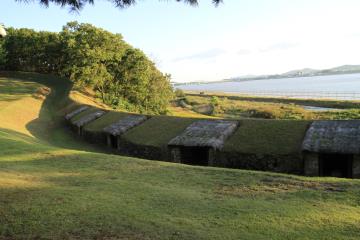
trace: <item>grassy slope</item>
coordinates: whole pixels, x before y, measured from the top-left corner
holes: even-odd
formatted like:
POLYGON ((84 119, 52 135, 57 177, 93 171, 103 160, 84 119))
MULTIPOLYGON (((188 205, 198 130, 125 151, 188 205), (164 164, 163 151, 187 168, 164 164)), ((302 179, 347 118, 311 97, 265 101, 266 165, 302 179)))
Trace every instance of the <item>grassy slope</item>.
POLYGON ((282 154, 297 153, 301 151, 301 145, 308 126, 311 122, 307 121, 276 120, 241 120, 239 129, 225 142, 224 150, 230 152, 232 151, 246 153, 271 154, 282 154))
MULTIPOLYGON (((349 180, 308 178, 256 172, 188 166, 96 153, 92 147, 75 141, 62 130, 58 131, 54 117, 60 101, 67 91, 62 84, 55 86, 57 94, 49 96, 40 109, 16 90, 23 88, 24 81, 11 80, 15 87, 11 87, 12 94, 0 93, 0 129, 0 239, 201 239, 359 239, 360 199, 360 180, 349 180), (16 119, 21 115, 15 107, 22 106, 33 111, 28 117, 26 125, 16 119), (2 111, 4 106, 10 106, 5 115, 2 111), (9 98, 17 98, 10 102, 9 98)), ((43 82, 40 75, 30 75, 33 81, 43 82)), ((23 79, 30 76, 26 74, 15 76, 23 79)), ((33 92, 39 85, 26 88, 33 92)), ((0 78, 0 85, 10 79, 0 78)))

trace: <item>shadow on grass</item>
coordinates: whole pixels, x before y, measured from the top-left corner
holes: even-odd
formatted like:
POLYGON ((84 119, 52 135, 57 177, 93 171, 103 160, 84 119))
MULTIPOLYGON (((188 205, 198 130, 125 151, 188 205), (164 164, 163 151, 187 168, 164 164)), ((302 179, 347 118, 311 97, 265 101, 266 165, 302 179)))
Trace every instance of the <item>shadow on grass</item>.
MULTIPOLYGON (((93 152, 104 152, 105 150, 97 146, 86 143, 76 138, 66 127, 63 116, 58 112, 73 102, 69 97, 70 92, 72 88, 72 82, 67 79, 52 75, 24 72, 0 72, 0 77, 4 77, 27 81, 31 86, 31 82, 41 84, 51 89, 50 93, 43 102, 38 118, 30 122, 26 126, 27 130, 36 138, 45 142, 53 146, 69 149, 90 151, 93 152)), ((19 89, 20 92, 25 92, 28 87, 19 84, 19 88, 25 88, 23 89, 19 89)))
POLYGON ((23 239, 70 239, 74 238, 91 239, 118 239, 128 234, 137 236, 141 239, 239 239, 250 233, 246 239, 261 239, 270 238, 274 239, 295 238, 300 230, 306 236, 316 233, 320 236, 322 231, 328 228, 332 228, 328 235, 336 233, 345 238, 356 234, 357 225, 355 220, 345 221, 357 202, 355 186, 351 185, 354 196, 350 199, 348 193, 327 194, 327 190, 310 187, 306 189, 296 187, 303 182, 297 181, 292 189, 283 189, 289 179, 278 175, 260 173, 248 174, 242 171, 213 169, 143 161, 121 157, 113 160, 106 155, 87 153, 75 153, 67 155, 58 155, 49 151, 41 151, 39 156, 28 156, 29 160, 9 161, 0 161, 0 182, 7 176, 15 185, 24 182, 24 186, 0 187, 0 211, 3 215, 0 219, 0 239, 4 232, 10 238, 23 239), (328 221, 331 217, 326 217, 328 207, 337 206, 340 200, 348 204, 347 208, 334 209, 330 213, 337 217, 336 222, 328 221), (320 214, 323 219, 317 219, 312 212, 320 214), (279 187, 269 180, 281 181, 279 187))

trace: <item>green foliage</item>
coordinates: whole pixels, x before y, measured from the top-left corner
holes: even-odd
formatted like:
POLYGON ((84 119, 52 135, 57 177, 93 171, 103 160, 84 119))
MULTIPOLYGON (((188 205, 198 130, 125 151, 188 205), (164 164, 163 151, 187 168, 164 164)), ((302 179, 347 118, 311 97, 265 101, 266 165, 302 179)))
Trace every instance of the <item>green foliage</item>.
POLYGON ((39 32, 29 29, 8 29, 8 36, 0 42, 0 63, 8 70, 26 71, 44 73, 52 73, 69 78, 74 84, 75 88, 80 89, 88 87, 94 89, 103 102, 115 108, 121 108, 136 112, 158 114, 165 113, 168 105, 173 96, 169 75, 162 74, 141 50, 135 49, 125 42, 120 34, 114 34, 88 24, 80 24, 76 22, 71 22, 64 26, 60 33, 44 32, 39 32))
POLYGON ((187 104, 191 105, 193 110, 199 113, 212 115, 217 117, 234 118, 250 118, 273 119, 300 120, 345 120, 360 119, 359 102, 318 100, 306 100, 282 99, 247 97, 228 96, 190 95, 190 94, 185 97, 187 104), (338 109, 323 112, 319 111, 313 111, 305 109, 301 104, 308 106, 318 106, 328 108, 332 108, 337 107, 338 109), (207 109, 211 109, 213 111, 207 111, 207 109))
POLYGON ((215 96, 212 96, 210 99, 210 104, 214 107, 219 105, 219 98, 215 96))
POLYGON ((184 98, 186 96, 183 90, 182 90, 178 88, 175 90, 175 96, 178 98, 184 98))
MULTIPOLYGON (((80 10, 81 9, 87 4, 94 4, 95 0, 39 0, 39 3, 44 5, 48 7, 49 3, 54 3, 62 6, 69 6, 71 10, 76 11, 80 10)), ((128 7, 133 5, 138 1, 134 0, 108 0, 108 1, 113 3, 116 7, 121 8, 122 8, 128 7)), ((182 2, 187 3, 191 5, 197 5, 199 1, 195 0, 175 0, 178 2, 182 2)), ((212 2, 215 6, 219 5, 222 1, 223 0, 212 0, 212 2)), ((17 1, 29 2, 29 0, 19 0, 17 1)))
POLYGON ((57 71, 61 61, 61 46, 59 36, 58 34, 49 32, 39 32, 29 29, 19 29, 9 28, 7 37, 5 39, 3 45, 3 49, 6 53, 5 69, 9 70, 34 71, 42 73, 53 73, 57 71))

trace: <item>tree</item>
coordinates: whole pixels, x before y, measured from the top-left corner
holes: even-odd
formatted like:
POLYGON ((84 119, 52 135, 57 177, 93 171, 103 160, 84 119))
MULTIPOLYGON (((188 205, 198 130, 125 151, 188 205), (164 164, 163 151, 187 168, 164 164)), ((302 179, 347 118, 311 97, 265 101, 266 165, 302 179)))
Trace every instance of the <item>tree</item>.
POLYGON ((115 108, 124 108, 131 111, 158 114, 164 113, 173 94, 169 76, 160 72, 152 61, 140 50, 134 48, 125 42, 120 34, 115 34, 89 24, 80 24, 76 22, 71 22, 64 26, 60 33, 42 31, 38 32, 31 29, 20 29, 8 28, 8 36, 0 39, 0 68, 8 70, 26 71, 57 74, 68 78, 73 82, 76 89, 92 88, 103 102, 115 108))
POLYGON ((105 82, 110 78, 110 74, 108 71, 108 66, 118 59, 121 59, 125 51, 129 46, 122 40, 122 36, 119 34, 114 34, 99 28, 94 27, 90 24, 80 24, 76 22, 71 22, 64 26, 60 36, 61 42, 63 47, 62 54, 64 59, 62 65, 61 75, 69 78, 74 82, 76 87, 97 86, 99 90, 104 88, 96 84, 100 81, 105 82))
MULTIPOLYGON (((48 7, 49 3, 54 3, 59 5, 63 7, 68 6, 73 10, 77 11, 78 10, 82 9, 86 4, 94 4, 95 0, 38 0, 39 3, 48 7)), ((121 8, 129 7, 130 6, 136 4, 137 0, 106 0, 113 3, 116 7, 121 8)), ((187 3, 191 5, 196 5, 198 4, 198 0, 175 0, 178 2, 182 2, 187 3)), ((212 0, 212 1, 216 6, 220 4, 223 0, 212 0)), ((35 1, 33 0, 15 0, 18 1, 22 2, 26 2, 35 1)))
POLYGON ((3 24, 0 24, 0 38, 2 38, 6 36, 7 34, 5 28, 3 24))
POLYGON ((118 104, 124 108, 134 107, 131 109, 127 110, 136 110, 142 112, 153 113, 157 114, 165 112, 168 104, 172 97, 172 88, 170 84, 170 76, 162 74, 159 70, 157 70, 153 62, 150 61, 143 52, 137 49, 130 48, 126 52, 114 70, 114 79, 108 92, 111 95, 116 96, 116 98, 111 97, 108 99, 117 99, 121 101, 118 104))
POLYGON ((31 29, 20 29, 8 28, 8 34, 3 43, 3 49, 6 53, 6 63, 7 69, 11 70, 34 71, 42 73, 46 73, 55 72, 60 63, 61 56, 59 50, 59 37, 57 33, 41 31, 43 32, 37 32, 31 29))

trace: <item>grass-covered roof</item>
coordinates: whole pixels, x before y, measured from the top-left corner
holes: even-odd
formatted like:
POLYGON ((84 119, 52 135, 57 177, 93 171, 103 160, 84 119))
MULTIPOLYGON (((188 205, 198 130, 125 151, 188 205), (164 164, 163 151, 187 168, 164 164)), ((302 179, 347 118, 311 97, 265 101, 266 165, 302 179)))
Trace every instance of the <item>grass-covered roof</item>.
POLYGON ((310 128, 308 130, 305 138, 303 144, 303 150, 312 152, 323 153, 332 153, 355 154, 360 154, 360 120, 356 120, 352 121, 317 121, 311 124, 310 128))
POLYGON ((121 135, 130 129, 142 123, 148 119, 148 116, 142 115, 130 115, 126 117, 125 117, 114 123, 108 126, 103 129, 105 133, 115 136, 121 135))
POLYGON ((185 129, 183 133, 177 136, 169 142, 169 145, 174 146, 188 146, 211 147, 217 149, 222 148, 226 139, 234 132, 238 125, 238 122, 234 121, 218 120, 200 120, 193 123, 185 129))
POLYGON ((83 112, 89 108, 89 106, 83 105, 85 106, 81 106, 79 107, 75 110, 67 114, 65 117, 66 120, 69 120, 75 116, 81 113, 82 112, 83 112))
POLYGON ((146 121, 142 124, 130 130, 123 135, 124 139, 135 144, 158 147, 166 148, 169 141, 175 137, 180 134, 192 123, 198 119, 190 118, 183 118, 167 116, 155 116, 150 119, 146 121))
POLYGON ((101 110, 97 110, 82 117, 76 121, 72 122, 78 127, 81 127, 99 118, 105 114, 106 112, 101 110))
POLYGON ((280 120, 249 120, 240 120, 240 126, 234 134, 225 142, 224 151, 231 152, 236 152, 248 154, 274 154, 279 155, 297 153, 301 153, 301 145, 310 121, 280 120))

